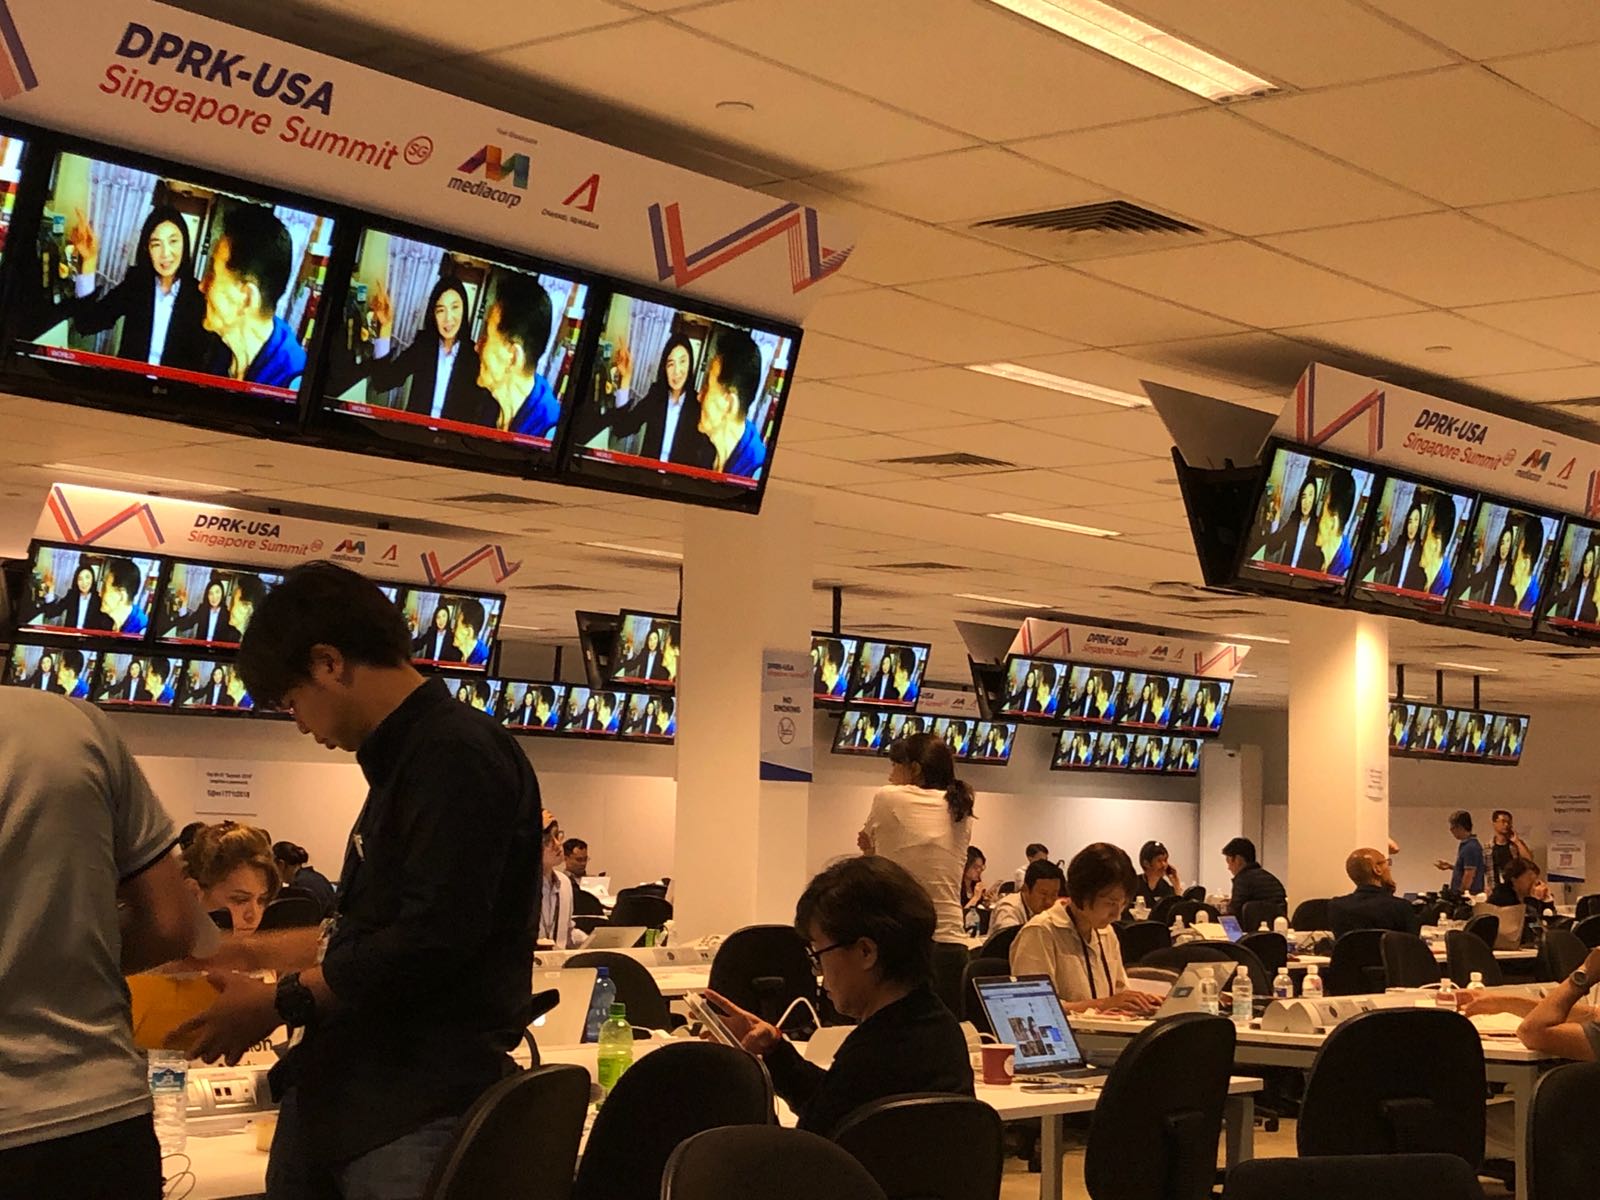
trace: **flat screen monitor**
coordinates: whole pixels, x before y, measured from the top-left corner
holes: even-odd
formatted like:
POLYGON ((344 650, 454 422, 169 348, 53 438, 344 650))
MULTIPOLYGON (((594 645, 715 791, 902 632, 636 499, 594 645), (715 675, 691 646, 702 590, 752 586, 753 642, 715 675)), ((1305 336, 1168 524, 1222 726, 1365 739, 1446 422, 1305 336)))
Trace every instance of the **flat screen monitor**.
POLYGON ((19 642, 11 647, 6 664, 3 683, 88 701, 92 696, 101 651, 87 647, 59 646, 19 642))
POLYGON ((930 732, 937 738, 945 742, 957 761, 965 761, 971 752, 976 722, 967 718, 940 717, 933 719, 930 732))
POLYGON ((1388 733, 1388 746, 1391 753, 1406 753, 1411 750, 1415 727, 1417 704, 1399 700, 1391 700, 1389 706, 1388 733))
POLYGON ((664 743, 673 741, 676 733, 676 699, 674 695, 658 692, 635 692, 628 696, 619 732, 623 740, 664 743))
POLYGON ((920 643, 882 641, 862 639, 858 649, 850 699, 854 703, 888 707, 913 707, 920 695, 922 677, 930 646, 920 643))
POLYGON ((1398 475, 1389 475, 1384 480, 1356 575, 1352 596, 1363 604, 1419 612, 1442 613, 1449 595, 1460 545, 1468 538, 1476 495, 1450 490, 1398 475))
POLYGON ((1125 673, 1122 669, 1079 664, 1072 667, 1061 696, 1057 715, 1062 719, 1099 725, 1116 724, 1121 716, 1125 673))
POLYGON ((1131 753, 1130 769, 1136 772, 1151 773, 1159 773, 1166 771, 1166 760, 1169 739, 1165 736, 1150 734, 1134 734, 1131 753))
POLYGON ((1169 726, 1172 731, 1208 735, 1220 732, 1233 683, 1229 680, 1188 677, 1181 680, 1177 701, 1169 726))
POLYGON ((1555 564, 1552 569, 1550 590, 1540 607, 1543 629, 1575 637, 1592 637, 1600 635, 1600 602, 1596 598, 1596 587, 1600 580, 1600 526, 1567 517, 1564 523, 1555 564))
POLYGON ((1119 730, 1103 730, 1098 740, 1095 765, 1098 769, 1120 771, 1130 769, 1133 742, 1137 735, 1119 730))
POLYGON ((626 700, 626 693, 575 685, 568 688, 565 708, 557 721, 556 732, 586 738, 615 736, 619 730, 626 700))
POLYGON ((1071 669, 1070 664, 1053 660, 1012 656, 1006 662, 1004 696, 998 710, 1000 714, 1039 721, 1057 719, 1063 683, 1071 669))
POLYGON ((588 376, 576 397, 567 471, 598 486, 756 510, 770 469, 799 341, 799 331, 660 299, 619 290, 606 303, 588 376))
POLYGON ((1179 694, 1180 677, 1175 675, 1129 671, 1126 677, 1120 709, 1120 722, 1123 726, 1138 729, 1163 729, 1168 726, 1179 694))
POLYGON ((1315 455, 1287 445, 1275 443, 1238 572, 1240 581, 1275 590, 1342 592, 1352 570, 1354 554, 1368 506, 1374 473, 1369 469, 1315 455))
POLYGON ((1410 745, 1410 753, 1431 757, 1444 757, 1452 753, 1450 740, 1455 724, 1456 709, 1445 706, 1418 704, 1414 712, 1410 745))
POLYGON ((179 669, 176 690, 178 711, 236 715, 248 713, 254 709, 254 703, 233 661, 208 658, 194 658, 184 661, 179 669))
POLYGON ((578 383, 576 375, 587 322, 590 286, 565 271, 550 273, 533 264, 506 262, 498 251, 490 254, 392 228, 363 227, 338 322, 328 333, 321 413, 324 422, 383 452, 517 472, 549 466, 578 383))
POLYGON ((681 628, 678 618, 664 615, 623 611, 612 668, 611 683, 633 687, 670 690, 676 685, 681 647, 681 628))
POLYGON ((411 631, 413 662, 420 666, 464 673, 486 671, 501 619, 504 597, 488 594, 451 591, 420 587, 399 587, 393 597, 411 631))
POLYGON ((237 647, 247 629, 254 612, 269 590, 282 581, 281 573, 231 564, 176 560, 168 562, 157 611, 156 640, 169 644, 211 649, 237 647))
POLYGON ((1007 765, 1014 746, 1017 729, 1017 724, 1000 721, 981 721, 975 727, 969 743, 968 761, 975 764, 994 765, 1007 765))
POLYGON ((262 417, 282 423, 296 422, 336 224, 323 205, 237 182, 222 181, 164 163, 86 150, 60 150, 51 162, 31 269, 20 269, 11 326, 20 367, 116 407, 163 405, 188 397, 191 414, 213 422, 262 417))
POLYGON ((812 656, 814 687, 814 703, 822 705, 836 705, 845 703, 848 697, 852 674, 859 650, 860 639, 854 635, 821 633, 812 634, 812 656))
POLYGON ((1484 761, 1502 765, 1516 765, 1519 761, 1528 731, 1529 719, 1526 715, 1497 713, 1492 715, 1489 738, 1484 761))
POLYGON ((1541 596, 1542 584, 1555 553, 1560 522, 1559 518, 1485 498, 1480 501, 1470 534, 1459 551, 1451 594, 1450 617, 1496 627, 1530 628, 1541 596))
POLYGON ((1189 776, 1198 774, 1201 760, 1201 741, 1193 737, 1174 737, 1169 738, 1165 772, 1172 775, 1189 776))
POLYGON ((499 717, 503 726, 514 732, 554 733, 565 710, 567 685, 558 683, 520 680, 504 680, 501 687, 499 717))
POLYGON ((101 664, 92 699, 103 708, 170 710, 175 700, 178 662, 165 656, 107 652, 101 656, 101 664))
POLYGON ((25 140, 0 130, 0 250, 4 247, 14 215, 22 170, 24 154, 27 148, 25 140))
POLYGON ((1449 753, 1455 757, 1468 760, 1483 760, 1487 752, 1491 714, 1471 709, 1459 709, 1456 713, 1449 741, 1449 753))
POLYGON ((889 713, 883 743, 886 750, 894 741, 915 735, 931 732, 934 721, 932 717, 909 713, 889 713))
POLYGON ((499 710, 502 681, 481 675, 446 675, 441 678, 448 691, 460 702, 488 715, 495 715, 499 710))
POLYGON ((1050 770, 1086 770, 1095 768, 1098 743, 1103 731, 1088 729, 1066 728, 1059 731, 1054 744, 1050 770))
POLYGON ((160 575, 161 560, 155 557, 82 546, 35 543, 31 549, 29 590, 20 607, 19 629, 62 636, 134 640, 147 637, 160 575))
POLYGON ((844 711, 835 734, 832 750, 836 753, 855 755, 877 755, 882 753, 888 745, 886 734, 889 714, 873 709, 859 709, 849 708, 844 711))

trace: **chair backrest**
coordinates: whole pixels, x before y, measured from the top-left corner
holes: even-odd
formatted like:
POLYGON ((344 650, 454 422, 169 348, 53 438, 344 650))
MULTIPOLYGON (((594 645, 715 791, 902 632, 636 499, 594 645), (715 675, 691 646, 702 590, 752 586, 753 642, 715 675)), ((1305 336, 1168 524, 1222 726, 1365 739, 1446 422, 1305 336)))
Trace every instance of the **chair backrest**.
POLYGON ((1288 915, 1286 901, 1254 900, 1243 903, 1239 917, 1241 926, 1246 933, 1256 931, 1264 924, 1270 932, 1277 917, 1288 915))
POLYGON ((1570 929, 1550 928, 1545 931, 1538 950, 1536 978, 1543 982, 1553 982, 1565 979, 1580 966, 1587 955, 1588 948, 1570 929))
POLYGON ((581 1066, 551 1065, 513 1074, 488 1088, 465 1114, 451 1144, 439 1158, 424 1194, 427 1200, 516 1200, 529 1194, 545 1200, 568 1200, 590 1095, 589 1073, 581 1066))
POLYGON ((970 1097, 934 1095, 891 1098, 868 1104, 850 1114, 832 1134, 832 1140, 857 1158, 868 1170, 890 1200, 998 1200, 1004 1159, 1002 1121, 994 1107, 970 1097))
POLYGON ((1329 1033, 1317 1055, 1306 1086, 1296 1133, 1300 1155, 1450 1153, 1476 1168, 1484 1154, 1486 1081, 1482 1040, 1471 1022, 1455 1012, 1442 1009, 1400 1008, 1368 1012, 1342 1022, 1329 1033))
POLYGON ((937 943, 933 945, 931 985, 935 993, 944 1003, 950 1012, 959 1018, 963 1007, 962 987, 964 970, 971 959, 970 952, 963 943, 937 943))
POLYGON ((1172 895, 1160 898, 1151 909, 1149 919, 1165 926, 1170 926, 1172 919, 1172 911, 1177 904, 1182 903, 1184 898, 1176 895, 1172 895))
POLYGON ((1443 972, 1427 943, 1417 935, 1406 932, 1389 931, 1384 933, 1380 943, 1382 962, 1387 986, 1415 988, 1438 984, 1443 972))
POLYGON ((1330 963, 1324 977, 1326 994, 1330 996, 1356 995, 1382 992, 1386 986, 1381 947, 1383 930, 1366 929, 1349 931, 1334 942, 1330 963))
POLYGON ((886 1200, 885 1194, 865 1167, 846 1151, 826 1139, 804 1131, 770 1127, 747 1126, 712 1130, 688 1138, 673 1152, 665 1170, 659 1200, 724 1200, 735 1195, 743 1200, 886 1200))
POLYGON ((571 955, 564 964, 567 969, 606 967, 616 989, 617 1001, 624 1004, 629 1024, 643 1028, 671 1030, 670 1005, 663 996, 654 978, 642 963, 626 954, 613 951, 588 951, 571 955))
POLYGON ((1020 932, 1021 925, 1005 928, 990 935, 980 947, 972 952, 973 958, 1008 958, 1011 946, 1020 932))
POLYGON ((576 885, 573 888, 573 917, 584 916, 602 916, 607 915, 604 906, 598 897, 576 885))
POLYGON ((1237 945, 1252 951, 1262 963, 1269 977, 1275 977, 1277 972, 1287 965, 1289 953, 1287 939, 1281 934, 1274 932, 1255 932, 1244 935, 1237 945))
POLYGON ((1329 900, 1325 898, 1303 900, 1295 907, 1290 923, 1292 928, 1298 932, 1326 930, 1331 929, 1331 920, 1328 909, 1329 900))
POLYGON ((1489 947, 1481 938, 1470 932, 1451 930, 1446 935, 1446 964, 1448 973, 1457 986, 1467 986, 1472 972, 1481 972, 1485 986, 1496 987, 1504 983, 1502 968, 1489 947))
POLYGON ((1010 975, 1009 959, 980 957, 969 960, 964 969, 961 986, 961 1010, 956 1014, 958 1019, 971 1022, 980 1033, 994 1033, 991 1022, 973 981, 987 977, 1006 977, 1010 975))
POLYGON ((1012 894, 1019 890, 1015 879, 1003 881, 998 888, 996 894, 1002 896, 1012 894))
POLYGON ((1466 924, 1464 931, 1479 938, 1492 950, 1498 938, 1501 922, 1498 916, 1491 914, 1482 914, 1472 917, 1466 924))
POLYGON ((294 898, 316 900, 316 896, 309 889, 297 885, 289 884, 281 888, 274 899, 280 900, 294 898))
POLYGON ((1168 926, 1154 920, 1122 922, 1114 925, 1124 963, 1129 964, 1138 962, 1148 953, 1171 946, 1171 934, 1168 926))
POLYGON ((1227 1019, 1189 1012, 1157 1022, 1136 1035, 1112 1067, 1092 1116, 1084 1163, 1085 1188, 1094 1200, 1203 1200, 1211 1194, 1225 1099, 1234 1051, 1234 1027, 1227 1019))
POLYGON ((308 897, 285 897, 280 896, 265 907, 257 927, 259 931, 311 927, 320 924, 323 918, 323 910, 318 902, 308 897))
POLYGON ((817 978, 804 941, 791 925, 750 925, 730 933, 719 945, 712 962, 709 987, 732 1002, 770 1022, 776 1022, 788 1006, 801 996, 815 1006, 819 998, 817 978))
POLYGON ((1600 914, 1600 893, 1592 893, 1579 897, 1575 907, 1575 919, 1580 922, 1591 916, 1600 914))
POLYGON ((1582 1112, 1594 1113, 1600 1106, 1600 1063, 1571 1063, 1542 1074, 1533 1090, 1525 1149, 1520 1167, 1526 1174, 1529 1200, 1564 1200, 1593 1193, 1600 1168, 1600 1143, 1579 1134, 1574 1122, 1582 1112))
POLYGON ((1204 902, 1207 894, 1204 886, 1196 884, 1186 889, 1183 893, 1183 899, 1204 902))
POLYGON ((574 1184, 574 1200, 656 1200, 661 1195, 663 1174, 673 1151, 688 1138, 705 1130, 737 1125, 771 1124, 773 1107, 770 1079, 759 1061, 742 1051, 716 1043, 688 1041, 661 1047, 633 1062, 613 1087, 593 1124, 574 1184))
POLYGON ((1147 953, 1139 962, 1139 966, 1161 968, 1181 974, 1184 968, 1194 963, 1219 962, 1239 962, 1249 973, 1254 994, 1260 996, 1270 991, 1271 979, 1260 959, 1246 947, 1226 942, 1210 941, 1195 941, 1147 953))
POLYGON ((1590 950, 1600 945, 1600 912, 1580 920, 1574 926, 1572 931, 1590 950))
POLYGON ((618 927, 642 926, 648 929, 661 929, 673 914, 672 905, 659 895, 626 889, 619 894, 611 915, 611 924, 618 927))
POLYGON ((1238 1164, 1229 1171, 1223 1195, 1225 1200, 1341 1200, 1359 1196, 1366 1200, 1483 1200, 1483 1192, 1474 1170, 1452 1154, 1394 1154, 1251 1159, 1238 1164))

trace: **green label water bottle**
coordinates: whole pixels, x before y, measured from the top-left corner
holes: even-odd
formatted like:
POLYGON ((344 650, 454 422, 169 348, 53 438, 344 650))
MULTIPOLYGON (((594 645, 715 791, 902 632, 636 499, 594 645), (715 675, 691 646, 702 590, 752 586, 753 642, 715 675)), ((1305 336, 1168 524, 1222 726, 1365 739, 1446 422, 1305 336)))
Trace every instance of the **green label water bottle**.
POLYGON ((625 1006, 621 1003, 613 1003, 610 1008, 610 1014, 601 1027, 598 1040, 598 1081, 603 1093, 608 1095, 618 1079, 631 1063, 633 1059, 633 1040, 632 1029, 626 1017, 625 1006))

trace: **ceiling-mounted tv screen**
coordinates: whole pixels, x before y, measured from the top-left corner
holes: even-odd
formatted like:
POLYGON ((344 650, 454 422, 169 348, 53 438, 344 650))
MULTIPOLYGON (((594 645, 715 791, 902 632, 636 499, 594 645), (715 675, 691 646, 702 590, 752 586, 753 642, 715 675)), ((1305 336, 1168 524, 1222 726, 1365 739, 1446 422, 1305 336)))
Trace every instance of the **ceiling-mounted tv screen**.
POLYGON ((164 656, 137 655, 117 652, 108 652, 102 655, 101 665, 92 700, 103 707, 125 709, 171 709, 176 697, 177 661, 164 656))
POLYGON ((907 737, 931 732, 934 722, 934 718, 913 713, 891 713, 888 717, 888 722, 883 740, 885 749, 896 740, 907 737))
POLYGON ((1131 771, 1149 773, 1159 773, 1166 771, 1166 760, 1169 739, 1165 736, 1149 734, 1135 734, 1133 738, 1130 766, 1131 771))
POLYGON ((1092 724, 1113 724, 1121 719, 1124 673, 1123 669, 1085 665, 1073 665, 1069 673, 1058 708, 1058 717, 1063 720, 1081 721, 1092 724))
POLYGON ((858 653, 860 639, 854 635, 819 633, 812 634, 812 656, 814 687, 814 703, 824 705, 844 703, 847 698, 853 670, 858 653))
POLYGON ((1003 715, 1038 720, 1054 720, 1058 715, 1062 685, 1071 669, 1070 664, 1052 660, 1012 656, 1007 660, 1004 698, 998 710, 1003 715))
POLYGON ((17 643, 11 647, 5 666, 3 682, 7 685, 21 687, 79 699, 91 698, 101 651, 84 647, 46 645, 33 643, 17 643))
POLYGON ((1169 724, 1172 731, 1206 735, 1220 732, 1233 684, 1231 680, 1188 677, 1181 680, 1176 704, 1169 724))
POLYGON ((1126 677, 1120 709, 1119 722, 1126 727, 1149 729, 1165 729, 1169 723, 1180 689, 1180 676, 1166 674, 1129 671, 1126 677))
POLYGON ((34 543, 30 556, 29 592, 21 604, 19 626, 35 632, 69 637, 143 639, 148 632, 162 561, 156 557, 83 546, 34 543))
POLYGON ((967 761, 982 765, 1004 765, 1008 763, 1013 749, 1017 730, 1017 724, 999 721, 982 721, 977 724, 970 739, 967 761))
POLYGON ((1555 551, 1560 519, 1486 498, 1480 501, 1469 538, 1461 545, 1452 586, 1450 615, 1455 619, 1499 627, 1530 628, 1538 607, 1542 585, 1555 551))
POLYGON ((1588 637, 1600 635, 1600 602, 1596 598, 1596 589, 1600 579, 1600 526, 1567 517, 1564 523, 1556 559, 1550 576, 1551 586, 1541 606, 1542 628, 1569 636, 1588 637))
POLYGON ((1473 494, 1438 488, 1400 475, 1390 475, 1384 481, 1357 571, 1352 596, 1360 603, 1419 612, 1442 613, 1452 584, 1460 545, 1468 538, 1476 498, 1473 494))
POLYGON ((971 751, 975 722, 966 718, 940 717, 933 720, 930 732, 937 738, 945 742, 958 762, 967 759, 971 751))
POLYGON ((1504 765, 1517 765, 1528 733, 1529 719, 1525 714, 1491 714, 1489 739, 1484 761, 1504 765))
POLYGON ((628 696, 619 731, 620 737, 625 740, 652 742, 672 742, 676 732, 676 697, 672 694, 657 692, 636 692, 628 696))
POLYGON ((514 732, 555 732, 564 713, 567 688, 564 684, 534 681, 508 680, 502 683, 499 714, 502 725, 514 732))
POLYGON ((1488 713, 1471 709, 1457 710, 1448 743, 1450 755, 1467 760, 1480 760, 1486 757, 1491 717, 1488 713))
POLYGON ((748 319, 618 290, 607 300, 587 378, 575 401, 567 469, 588 483, 755 510, 770 470, 799 340, 798 329, 753 323, 748 319))
POLYGON ((1266 588, 1302 591, 1342 592, 1352 570, 1354 553, 1367 511, 1374 473, 1369 469, 1315 455, 1278 443, 1273 450, 1238 572, 1240 580, 1266 588))
POLYGON ((1059 731, 1054 742, 1050 770, 1086 770, 1095 768, 1098 739, 1103 735, 1101 731, 1086 729, 1066 728, 1059 731))
POLYGON ((678 618, 654 614, 625 611, 621 615, 621 622, 613 664, 611 682, 620 685, 669 690, 676 685, 681 647, 681 628, 678 618))
POLYGON ((1403 753, 1409 751, 1415 730, 1416 704, 1391 699, 1389 706, 1388 733, 1388 745, 1391 753, 1403 753))
POLYGON ((321 414, 335 427, 380 451, 516 472, 549 464, 577 384, 576 373, 587 319, 590 286, 566 272, 549 273, 531 265, 510 264, 462 247, 372 226, 362 228, 338 322, 328 336, 321 414))
POLYGON ((850 709, 844 710, 834 738, 832 749, 835 753, 855 755, 877 755, 883 752, 888 743, 885 737, 889 714, 873 709, 850 709))
POLYGON ((442 682, 457 701, 493 717, 499 710, 502 681, 481 675, 465 676, 442 676, 442 682))
POLYGON ((200 182, 196 173, 147 159, 63 150, 51 162, 32 264, 17 271, 18 288, 10 323, 15 351, 31 368, 101 403, 142 399, 158 402, 176 398, 186 389, 191 399, 208 398, 192 414, 215 421, 266 414, 287 423, 298 419, 298 397, 307 369, 334 231, 334 219, 307 201, 295 201, 243 183, 200 182))
POLYGON ((556 732, 586 737, 604 737, 616 735, 619 729, 626 699, 625 693, 573 685, 568 689, 565 707, 556 725, 556 732))
POLYGON ((232 661, 196 658, 184 661, 179 669, 176 689, 178 711, 241 714, 250 712, 255 705, 232 661))
POLYGON ((1095 766, 1100 769, 1120 771, 1130 769, 1132 747, 1136 734, 1119 730, 1102 730, 1095 749, 1095 766))
POLYGON ((487 667, 500 623, 504 597, 489 594, 456 592, 422 587, 399 587, 392 598, 400 609, 413 638, 413 660, 417 665, 456 671, 485 671, 487 667))
POLYGON ((921 681, 929 650, 928 644, 862 639, 858 649, 853 683, 849 698, 852 703, 891 707, 913 707, 920 695, 921 681))
POLYGON ((269 590, 282 581, 281 573, 231 564, 181 560, 168 562, 155 625, 157 639, 170 644, 212 648, 237 646, 247 629, 254 612, 269 590))
POLYGON ((1451 751, 1450 739, 1454 728, 1456 713, 1454 708, 1439 705, 1417 704, 1412 715, 1412 731, 1409 741, 1411 753, 1432 757, 1446 757, 1451 751))
POLYGON ((1189 776, 1198 774, 1200 768, 1201 742, 1194 737, 1170 737, 1168 741, 1168 746, 1165 770, 1167 774, 1189 776))

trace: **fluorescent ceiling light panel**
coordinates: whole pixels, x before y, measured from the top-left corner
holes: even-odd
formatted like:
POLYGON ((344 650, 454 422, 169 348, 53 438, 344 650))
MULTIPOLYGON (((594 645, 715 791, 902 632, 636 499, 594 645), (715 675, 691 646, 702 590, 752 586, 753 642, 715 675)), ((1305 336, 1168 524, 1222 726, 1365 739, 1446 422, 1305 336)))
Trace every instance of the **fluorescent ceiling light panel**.
POLYGON ((1499 673, 1499 669, 1494 667, 1464 663, 1439 661, 1435 665, 1440 668, 1451 669, 1479 674, 1486 673, 1499 673))
POLYGON ((599 541, 588 541, 580 544, 587 547, 613 551, 654 558, 682 561, 684 557, 682 553, 659 549, 642 547, 599 541))
POLYGON ((1221 101, 1278 91, 1275 84, 1099 0, 990 0, 1005 9, 1211 101, 1221 101))
POLYGON ((1049 605, 1005 597, 971 593, 955 593, 953 597, 969 600, 1031 610, 1041 610, 1049 608, 1049 605))
POLYGON ((1234 640, 1248 642, 1283 645, 1291 644, 1289 639, 1265 635, 1256 635, 1241 633, 1233 633, 1222 635, 1227 640, 1234 640))
POLYGON ((1104 387, 1008 362, 969 364, 966 369, 975 372, 1045 389, 1098 401, 1124 408, 1148 408, 1152 405, 1147 397, 1104 387))
POLYGON ((1121 532, 1067 522, 1057 521, 1030 515, 1008 512, 986 514, 989 518, 1042 528, 1100 538, 1113 538, 1122 536, 1121 532))

